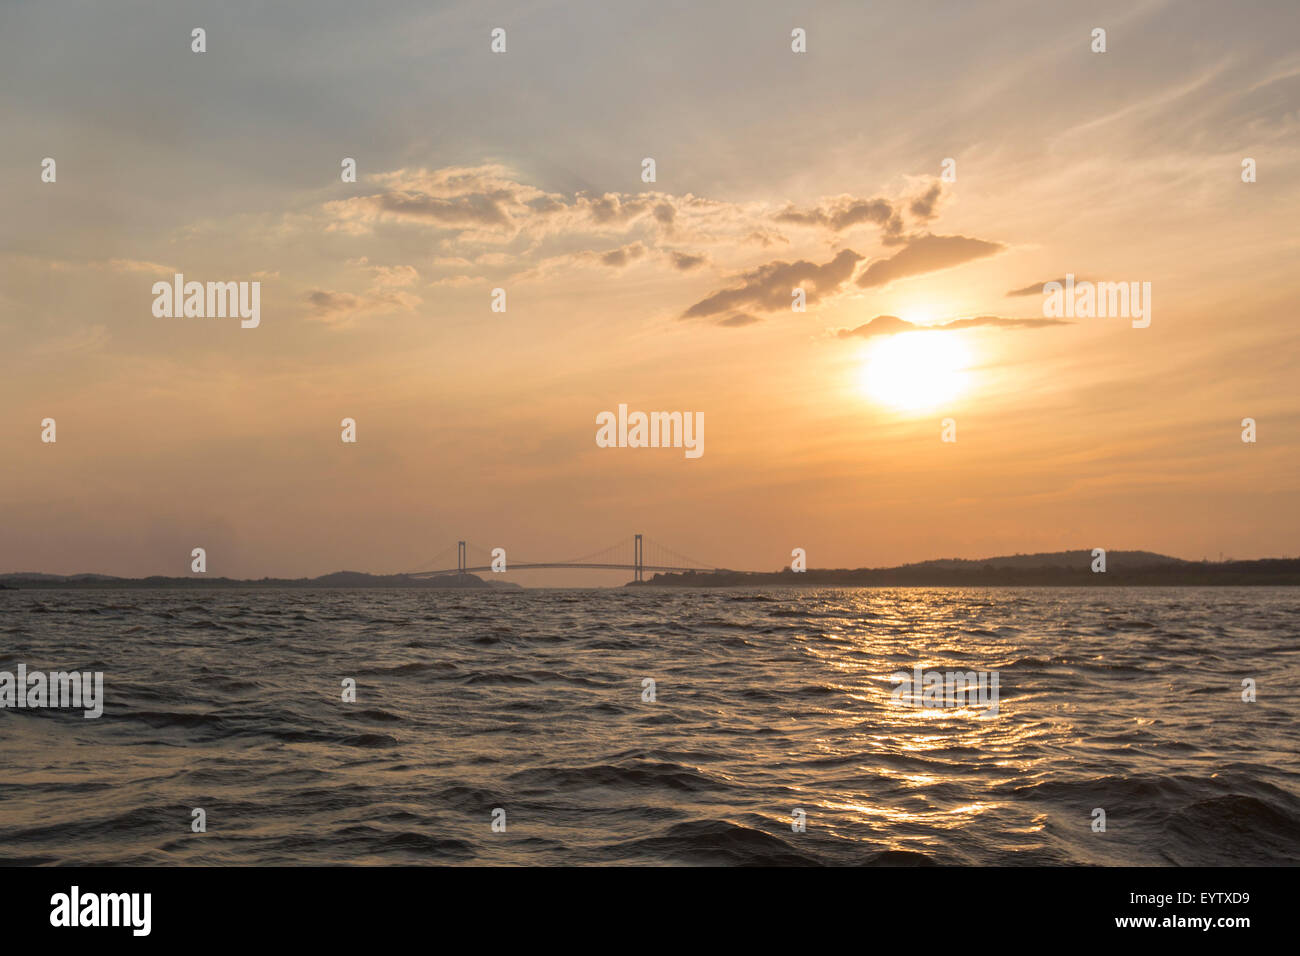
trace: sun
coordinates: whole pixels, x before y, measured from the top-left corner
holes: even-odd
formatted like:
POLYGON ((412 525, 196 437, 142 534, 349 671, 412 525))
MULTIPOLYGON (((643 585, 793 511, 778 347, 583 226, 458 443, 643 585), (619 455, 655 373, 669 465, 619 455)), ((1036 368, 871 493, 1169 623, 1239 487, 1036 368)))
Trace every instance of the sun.
POLYGON ((938 407, 961 395, 968 388, 970 355, 960 333, 913 331, 896 334, 877 342, 868 354, 859 379, 862 390, 875 401, 903 410, 918 411, 938 407))

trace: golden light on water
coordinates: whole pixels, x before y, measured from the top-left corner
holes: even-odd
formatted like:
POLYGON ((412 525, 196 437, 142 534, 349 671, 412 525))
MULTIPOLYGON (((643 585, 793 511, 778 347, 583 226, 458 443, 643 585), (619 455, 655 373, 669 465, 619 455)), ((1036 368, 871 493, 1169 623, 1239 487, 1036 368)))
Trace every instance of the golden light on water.
POLYGON ((964 394, 970 385, 971 352, 960 333, 915 331, 897 334, 876 342, 869 350, 858 382, 864 393, 874 401, 905 411, 918 411, 934 409, 964 394))

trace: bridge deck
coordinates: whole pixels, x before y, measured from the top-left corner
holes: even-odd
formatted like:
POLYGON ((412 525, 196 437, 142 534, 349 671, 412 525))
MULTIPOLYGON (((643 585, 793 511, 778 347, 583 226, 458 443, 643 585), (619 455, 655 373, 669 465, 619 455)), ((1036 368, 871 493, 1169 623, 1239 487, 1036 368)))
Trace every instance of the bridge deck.
MULTIPOLYGON (((636 571, 639 565, 633 564, 547 562, 508 563, 506 573, 514 570, 563 568, 636 571)), ((489 565, 461 568, 454 568, 412 573, 408 576, 418 578, 463 573, 491 572, 493 568, 489 565)), ((648 565, 640 565, 639 570, 658 572, 720 571, 726 569, 691 567, 683 567, 648 565)))

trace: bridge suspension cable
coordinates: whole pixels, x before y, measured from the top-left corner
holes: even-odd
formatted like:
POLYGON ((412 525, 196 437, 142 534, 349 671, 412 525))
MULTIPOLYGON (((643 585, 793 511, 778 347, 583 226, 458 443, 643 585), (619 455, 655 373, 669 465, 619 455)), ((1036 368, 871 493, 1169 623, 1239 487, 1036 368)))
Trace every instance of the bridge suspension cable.
POLYGON ((447 567, 450 562, 454 561, 457 551, 457 545, 451 545, 436 554, 425 562, 423 567, 417 570, 404 572, 398 572, 404 574, 418 574, 447 567))
POLYGON ((703 562, 680 553, 660 543, 643 536, 645 555, 642 560, 644 564, 654 566, 670 566, 713 570, 718 566, 708 562, 703 562))

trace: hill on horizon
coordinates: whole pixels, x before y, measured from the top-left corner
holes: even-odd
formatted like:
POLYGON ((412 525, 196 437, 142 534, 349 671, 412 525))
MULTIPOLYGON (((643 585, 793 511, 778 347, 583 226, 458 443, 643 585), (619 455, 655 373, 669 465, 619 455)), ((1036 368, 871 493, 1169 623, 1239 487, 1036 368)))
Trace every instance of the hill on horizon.
MULTIPOLYGON (((902 565, 905 568, 970 569, 987 567, 1000 568, 1040 568, 1051 567, 1072 568, 1089 565, 1092 560, 1092 549, 1007 555, 975 559, 950 558, 934 559, 902 565)), ((1148 551, 1127 551, 1106 549, 1107 567, 1147 567, 1199 563, 1148 551)))

